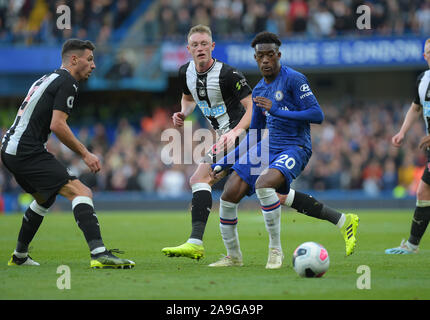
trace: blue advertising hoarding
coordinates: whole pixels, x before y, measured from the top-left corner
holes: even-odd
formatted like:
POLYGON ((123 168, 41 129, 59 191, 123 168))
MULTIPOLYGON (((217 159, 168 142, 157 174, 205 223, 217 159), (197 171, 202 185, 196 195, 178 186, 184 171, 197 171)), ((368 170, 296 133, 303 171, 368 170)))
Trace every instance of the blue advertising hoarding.
MULTIPOLYGON (((281 63, 297 68, 307 68, 316 69, 361 67, 372 68, 388 67, 392 68, 412 66, 426 66, 423 56, 423 49, 426 38, 414 37, 396 37, 394 38, 334 39, 326 40, 307 40, 283 41, 281 48, 282 56, 281 63)), ((254 50, 249 43, 216 43, 213 56, 222 61, 232 65, 242 70, 256 70, 256 64, 253 56, 254 50)), ((190 58, 184 44, 164 43, 162 50, 163 54, 162 65, 164 71, 171 72, 177 71, 180 65, 187 62, 190 58)))
MULTIPOLYGON (((374 69, 389 68, 393 70, 404 68, 425 68, 426 64, 423 58, 423 49, 426 38, 414 36, 404 37, 368 38, 356 38, 350 39, 342 38, 306 40, 296 40, 284 39, 281 47, 282 57, 282 63, 295 68, 327 72, 353 68, 357 70, 363 69, 368 70, 374 69)), ((99 51, 96 60, 97 67, 95 75, 91 78, 88 84, 88 90, 107 90, 130 89, 153 91, 164 91, 168 85, 167 78, 168 73, 177 73, 180 66, 191 59, 184 43, 164 42, 159 46, 132 48, 121 48, 122 51, 127 51, 136 57, 135 63, 130 67, 134 74, 125 79, 114 79, 108 77, 109 70, 114 66, 117 49, 111 48, 105 52, 99 51)), ((61 47, 52 47, 1 46, 0 51, 0 95, 22 94, 31 83, 27 83, 30 75, 40 75, 58 68, 61 64, 61 47)), ((258 73, 253 56, 254 52, 248 42, 216 42, 213 56, 243 71, 258 73)))

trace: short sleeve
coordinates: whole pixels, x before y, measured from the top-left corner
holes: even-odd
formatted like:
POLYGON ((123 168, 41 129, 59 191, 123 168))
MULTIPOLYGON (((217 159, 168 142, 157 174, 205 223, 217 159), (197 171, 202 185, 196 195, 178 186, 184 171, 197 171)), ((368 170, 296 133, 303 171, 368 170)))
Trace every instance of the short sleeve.
POLYGON ((186 64, 180 67, 178 74, 178 76, 181 86, 182 93, 186 95, 191 95, 191 93, 187 85, 186 77, 186 73, 189 63, 186 64))
POLYGON ((57 91, 55 95, 53 109, 62 111, 70 115, 74 105, 74 101, 77 94, 78 89, 78 85, 72 81, 65 80, 64 82, 60 84, 57 91))
POLYGON ((231 88, 233 95, 237 97, 240 101, 241 100, 245 98, 252 93, 252 90, 247 81, 247 80, 243 74, 239 71, 233 68, 232 67, 229 71, 230 74, 226 76, 227 86, 227 87, 231 88))
POLYGON ((416 82, 415 91, 415 97, 413 102, 416 104, 421 105, 421 102, 419 94, 419 85, 423 76, 424 76, 424 73, 421 73, 417 78, 416 82))

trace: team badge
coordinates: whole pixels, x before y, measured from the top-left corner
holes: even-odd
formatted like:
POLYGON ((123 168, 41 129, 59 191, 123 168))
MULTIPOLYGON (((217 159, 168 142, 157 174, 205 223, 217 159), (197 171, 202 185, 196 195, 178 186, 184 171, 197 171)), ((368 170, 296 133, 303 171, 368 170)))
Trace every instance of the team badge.
POLYGON ((204 88, 200 88, 202 89, 199 89, 199 95, 203 97, 206 96, 206 92, 204 88))
POLYGON ((282 91, 279 90, 275 92, 275 100, 277 101, 281 101, 283 99, 283 95, 282 91))

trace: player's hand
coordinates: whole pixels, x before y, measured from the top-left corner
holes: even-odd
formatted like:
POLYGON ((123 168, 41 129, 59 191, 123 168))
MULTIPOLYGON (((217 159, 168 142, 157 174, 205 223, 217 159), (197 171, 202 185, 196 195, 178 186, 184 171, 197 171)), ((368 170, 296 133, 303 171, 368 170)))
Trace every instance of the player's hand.
POLYGON ((84 155, 83 160, 90 170, 91 172, 95 173, 99 172, 101 168, 101 164, 100 161, 96 155, 90 152, 89 152, 84 155))
POLYGON ((209 174, 211 178, 211 184, 213 184, 217 182, 226 176, 228 172, 228 170, 222 170, 221 166, 216 166, 212 171, 211 169, 209 174))
POLYGON ((174 126, 178 127, 182 127, 184 124, 185 116, 183 112, 177 112, 173 114, 172 118, 174 126))
POLYGON ((253 99, 254 103, 259 107, 263 108, 267 111, 271 111, 270 110, 272 106, 272 101, 269 99, 264 97, 258 96, 254 98, 253 99))
POLYGON ((430 147, 430 136, 424 136, 420 141, 419 148, 425 150, 429 147, 430 147))
POLYGON ((231 130, 225 134, 222 135, 214 146, 213 149, 213 153, 216 154, 223 152, 225 151, 223 150, 228 150, 232 147, 234 146, 236 139, 238 136, 238 132, 235 130, 231 130))
POLYGON ((398 133, 392 137, 392 144, 396 147, 400 147, 402 145, 404 138, 404 134, 400 132, 398 133))

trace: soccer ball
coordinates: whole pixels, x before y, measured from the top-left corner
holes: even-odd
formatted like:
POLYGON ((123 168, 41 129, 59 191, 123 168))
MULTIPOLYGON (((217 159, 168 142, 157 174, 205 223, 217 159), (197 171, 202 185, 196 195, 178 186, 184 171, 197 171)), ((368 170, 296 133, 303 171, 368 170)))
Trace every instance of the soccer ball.
POLYGON ((313 242, 305 242, 297 247, 293 254, 293 267, 297 274, 303 277, 322 277, 329 267, 329 258, 327 250, 321 245, 317 243, 313 242))

